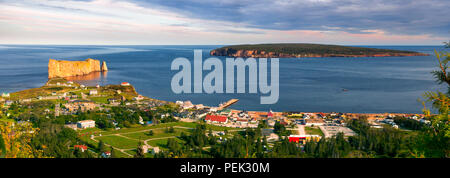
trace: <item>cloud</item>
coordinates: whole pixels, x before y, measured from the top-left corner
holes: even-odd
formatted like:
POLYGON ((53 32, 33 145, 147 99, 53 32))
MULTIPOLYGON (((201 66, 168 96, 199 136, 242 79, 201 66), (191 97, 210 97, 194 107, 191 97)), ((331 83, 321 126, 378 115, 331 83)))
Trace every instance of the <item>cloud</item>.
POLYGON ((450 2, 443 0, 434 0, 415 2, 400 0, 370 0, 366 1, 348 0, 207 0, 130 0, 126 1, 110 0, 67 0, 63 1, 47 0, 2 0, 0 4, 0 41, 4 43, 27 44, 228 44, 251 43, 288 42, 300 42, 342 44, 438 44, 449 39, 450 21, 447 14, 450 2))
POLYGON ((144 6, 156 6, 172 10, 194 18, 213 20, 227 21, 239 23, 244 23, 248 27, 264 29, 287 30, 326 30, 324 26, 346 29, 354 29, 348 32, 363 32, 364 30, 379 29, 395 34, 421 34, 444 35, 449 36, 450 32, 450 19, 448 16, 448 10, 450 7, 450 1, 446 0, 433 0, 421 1, 399 0, 279 0, 275 1, 271 0, 210 0, 206 1, 198 0, 146 0, 144 4, 142 1, 134 1, 144 6))

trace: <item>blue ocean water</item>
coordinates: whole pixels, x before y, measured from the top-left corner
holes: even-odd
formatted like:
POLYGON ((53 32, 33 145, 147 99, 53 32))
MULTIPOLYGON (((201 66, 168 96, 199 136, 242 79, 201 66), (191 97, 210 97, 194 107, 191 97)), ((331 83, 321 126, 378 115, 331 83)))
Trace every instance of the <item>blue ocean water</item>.
MULTIPOLYGON (((108 74, 91 77, 79 77, 77 81, 90 85, 101 84, 116 84, 126 81, 134 85, 137 91, 146 96, 167 101, 190 100, 195 104, 203 104, 211 106, 215 106, 232 98, 241 100, 230 108, 265 111, 271 109, 275 111, 332 112, 352 112, 375 113, 393 112, 400 113, 421 113, 422 106, 417 100, 426 91, 446 90, 445 86, 437 84, 430 72, 434 70, 438 70, 436 56, 394 57, 331 58, 292 58, 280 59, 280 96, 277 104, 267 105, 260 104, 260 94, 176 94, 172 92, 170 84, 172 76, 178 71, 171 71, 170 67, 172 60, 178 57, 185 57, 192 61, 194 48, 203 50, 203 59, 210 57, 209 51, 221 46, 210 45, 198 46, 106 46, 35 45, 0 45, 0 92, 12 92, 42 86, 47 80, 47 67, 49 58, 64 60, 83 60, 87 58, 92 58, 106 61, 109 69, 108 74)), ((441 46, 365 46, 390 49, 409 50, 433 54, 433 50, 449 51, 441 46)), ((224 61, 226 57, 218 57, 224 61)))

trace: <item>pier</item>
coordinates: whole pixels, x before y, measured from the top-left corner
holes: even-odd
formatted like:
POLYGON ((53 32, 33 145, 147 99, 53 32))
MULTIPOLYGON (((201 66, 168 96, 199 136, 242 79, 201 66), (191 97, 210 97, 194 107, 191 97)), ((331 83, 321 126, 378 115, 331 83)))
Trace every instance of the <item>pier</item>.
POLYGON ((220 104, 217 110, 221 110, 226 108, 232 105, 233 104, 234 104, 240 100, 237 99, 232 99, 224 103, 220 104))

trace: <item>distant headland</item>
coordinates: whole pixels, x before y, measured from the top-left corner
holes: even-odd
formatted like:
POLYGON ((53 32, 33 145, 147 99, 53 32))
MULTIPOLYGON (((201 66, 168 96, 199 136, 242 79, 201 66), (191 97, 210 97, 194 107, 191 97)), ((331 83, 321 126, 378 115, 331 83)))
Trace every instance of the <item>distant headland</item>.
POLYGON ((105 60, 100 67, 100 61, 98 60, 93 59, 89 58, 84 61, 69 61, 50 59, 48 65, 48 78, 67 77, 86 75, 92 72, 108 71, 105 60))
POLYGON ((213 56, 247 57, 267 57, 288 58, 311 57, 378 57, 401 56, 428 56, 429 54, 422 53, 411 51, 372 48, 332 45, 297 43, 284 43, 280 44, 269 44, 237 45, 226 46, 212 50, 210 53, 213 56))

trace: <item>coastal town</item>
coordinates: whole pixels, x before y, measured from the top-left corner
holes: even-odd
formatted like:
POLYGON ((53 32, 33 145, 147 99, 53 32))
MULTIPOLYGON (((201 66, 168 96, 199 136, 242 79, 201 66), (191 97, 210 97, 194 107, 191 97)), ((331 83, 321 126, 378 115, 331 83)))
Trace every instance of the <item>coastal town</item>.
POLYGON ((346 137, 358 135, 347 126, 348 120, 361 119, 366 119, 372 128, 382 129, 387 127, 400 130, 404 129, 395 120, 399 118, 412 120, 418 123, 429 124, 429 120, 425 118, 423 114, 410 114, 388 113, 379 114, 359 113, 350 113, 294 112, 258 111, 248 111, 231 109, 233 104, 238 103, 239 99, 231 99, 216 106, 206 106, 202 104, 194 104, 190 101, 177 101, 173 103, 149 98, 138 94, 130 83, 124 82, 116 85, 98 86, 86 86, 60 78, 50 79, 43 87, 12 93, 2 93, 0 100, 1 110, 5 118, 22 124, 34 122, 23 114, 27 112, 38 112, 56 120, 68 116, 75 116, 84 113, 95 113, 106 115, 105 119, 92 118, 84 120, 74 119, 65 120, 64 127, 75 130, 82 141, 72 146, 73 150, 79 149, 83 152, 89 150, 102 157, 110 157, 111 151, 98 152, 88 146, 99 142, 119 151, 122 157, 131 157, 137 150, 138 143, 143 139, 144 143, 138 147, 143 150, 148 157, 168 148, 161 141, 166 143, 170 139, 179 138, 181 133, 187 133, 201 123, 206 124, 211 131, 204 134, 217 136, 218 141, 227 141, 233 134, 250 129, 261 129, 261 134, 271 146, 285 139, 302 147, 308 142, 312 141, 316 142, 324 138, 331 138, 341 133, 346 137), (118 121, 113 115, 118 113, 111 112, 114 107, 122 107, 130 111, 137 119, 131 123, 131 121, 118 121), (166 129, 171 128, 171 132, 167 130, 162 133, 160 138, 155 134, 167 124, 166 129), (142 135, 151 130, 153 135, 142 135), (146 113, 152 113, 151 117, 145 117, 146 113), (31 103, 46 103, 41 105, 31 103), (125 145, 119 142, 127 142, 125 145), (171 109, 160 109, 165 107, 171 109), (111 138, 121 138, 116 140, 111 138))

